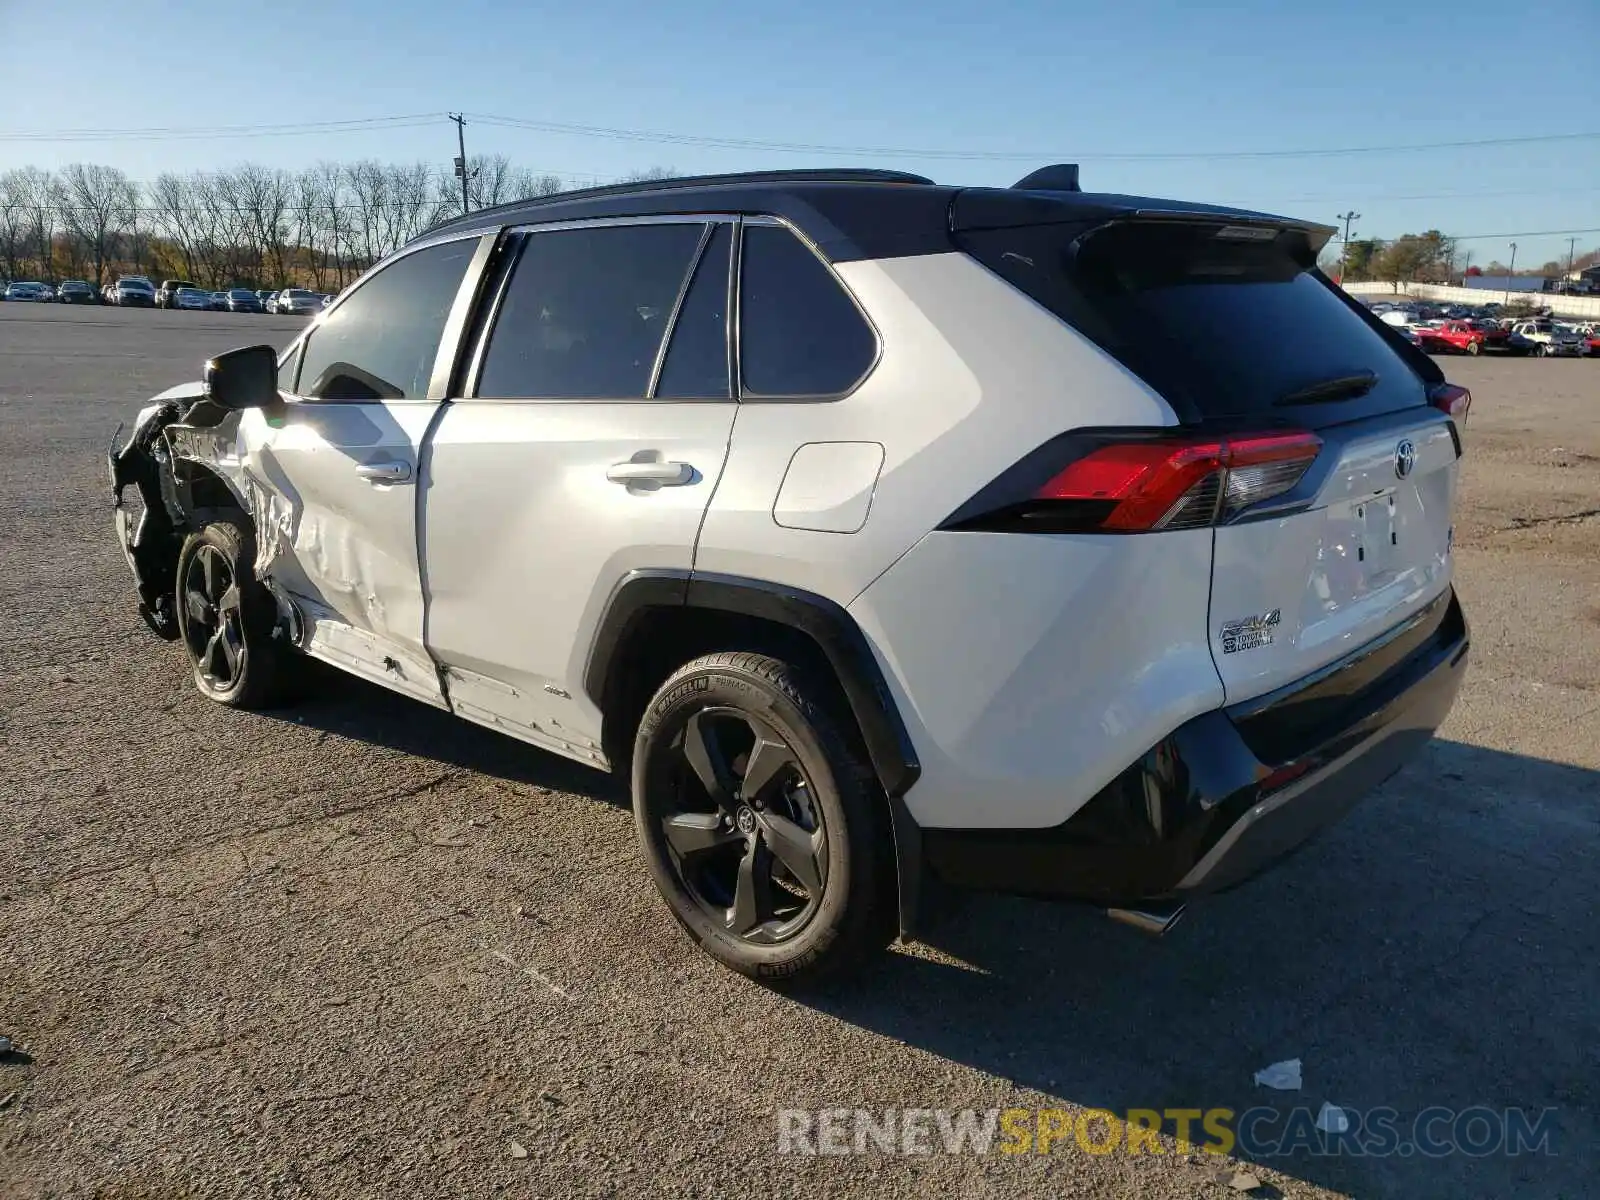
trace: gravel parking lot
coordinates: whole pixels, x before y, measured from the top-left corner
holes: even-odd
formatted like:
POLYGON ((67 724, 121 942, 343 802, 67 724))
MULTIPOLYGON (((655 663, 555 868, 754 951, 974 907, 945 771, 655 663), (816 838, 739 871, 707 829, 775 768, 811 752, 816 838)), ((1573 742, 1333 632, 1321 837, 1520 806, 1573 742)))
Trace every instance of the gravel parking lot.
POLYGON ((207 353, 258 340, 286 342, 300 322, 263 316, 0 304, 0 1028, 19 1048, 0 1058, 0 1196, 352 1196, 517 1194, 1227 1196, 1209 1154, 1085 1155, 1068 1138, 1052 1154, 807 1157, 777 1153, 777 1109, 830 1107, 1194 1109, 1309 1106, 1555 1110, 1551 1156, 1295 1156, 1250 1166, 1266 1196, 1594 1196, 1600 1135, 1600 629, 1600 361, 1460 359, 1445 364, 1475 394, 1457 527, 1458 581, 1475 635, 1471 673, 1455 712, 1425 755, 1282 871, 1197 908, 1170 938, 1155 943, 1087 911, 998 898, 965 900, 930 937, 827 993, 784 997, 721 971, 690 946, 657 900, 636 850, 626 800, 607 779, 364 684, 330 676, 318 699, 271 716, 210 706, 189 683, 181 652, 144 631, 111 529, 103 452, 112 431, 158 389, 195 376, 207 353), (1294 1056, 1305 1063, 1301 1093, 1254 1088, 1253 1072, 1294 1056))

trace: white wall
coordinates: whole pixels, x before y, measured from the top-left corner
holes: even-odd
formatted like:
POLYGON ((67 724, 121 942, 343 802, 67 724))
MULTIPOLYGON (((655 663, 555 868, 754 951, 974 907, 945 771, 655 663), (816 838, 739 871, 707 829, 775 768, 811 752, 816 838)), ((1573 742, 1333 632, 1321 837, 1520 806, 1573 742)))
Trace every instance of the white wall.
MULTIPOLYGON (((1343 286, 1349 294, 1359 296, 1400 297, 1478 305, 1493 303, 1506 303, 1506 294, 1499 291, 1417 283, 1351 282, 1343 286)), ((1547 293, 1512 293, 1512 299, 1526 299, 1538 306, 1547 307, 1556 315, 1568 317, 1600 318, 1600 297, 1565 296, 1547 293)))

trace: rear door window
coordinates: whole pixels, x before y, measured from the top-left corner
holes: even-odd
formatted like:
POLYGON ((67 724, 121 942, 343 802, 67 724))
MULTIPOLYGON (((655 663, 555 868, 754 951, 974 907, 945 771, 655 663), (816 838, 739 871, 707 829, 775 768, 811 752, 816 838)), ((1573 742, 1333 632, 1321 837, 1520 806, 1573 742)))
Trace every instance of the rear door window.
POLYGON ((476 392, 479 397, 636 400, 646 398, 665 331, 705 233, 705 224, 671 222, 536 232, 527 234, 490 335, 476 392))
POLYGON ((877 356, 877 338, 862 313, 829 268, 788 229, 776 226, 748 225, 743 234, 740 301, 741 324, 740 353, 744 396, 835 398, 853 389, 871 368, 877 356))
POLYGON ((688 399, 692 398, 729 399, 730 394, 728 342, 729 258, 732 240, 732 226, 719 222, 705 248, 676 318, 655 394, 663 398, 688 399))
POLYGON ((1208 222, 1132 220, 1093 229, 1082 224, 1044 225, 964 233, 960 240, 969 253, 1101 346, 1159 392, 1185 421, 1242 418, 1323 426, 1426 403, 1423 373, 1435 371, 1425 358, 1408 358, 1312 270, 1316 250, 1303 232, 1287 231, 1262 236, 1257 229, 1208 222))

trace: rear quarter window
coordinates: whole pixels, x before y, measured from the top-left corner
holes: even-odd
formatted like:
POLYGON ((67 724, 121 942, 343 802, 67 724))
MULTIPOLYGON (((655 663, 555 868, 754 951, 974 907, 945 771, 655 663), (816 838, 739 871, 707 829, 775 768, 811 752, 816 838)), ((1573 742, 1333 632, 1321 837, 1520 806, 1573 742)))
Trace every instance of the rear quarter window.
POLYGON ((787 228, 758 225, 746 227, 743 237, 740 302, 740 355, 744 396, 822 398, 837 397, 853 389, 873 366, 877 355, 877 337, 854 301, 828 267, 787 228))

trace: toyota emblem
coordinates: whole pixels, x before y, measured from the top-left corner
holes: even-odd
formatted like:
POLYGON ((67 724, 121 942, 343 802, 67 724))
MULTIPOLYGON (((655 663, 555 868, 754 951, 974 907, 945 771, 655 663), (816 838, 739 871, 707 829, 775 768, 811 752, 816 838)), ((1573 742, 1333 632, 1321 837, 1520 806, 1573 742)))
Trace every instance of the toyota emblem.
POLYGON ((1413 470, 1416 462, 1416 453, 1414 445, 1410 440, 1406 439, 1399 442, 1395 451, 1395 473, 1398 478, 1403 479, 1409 476, 1413 470))

